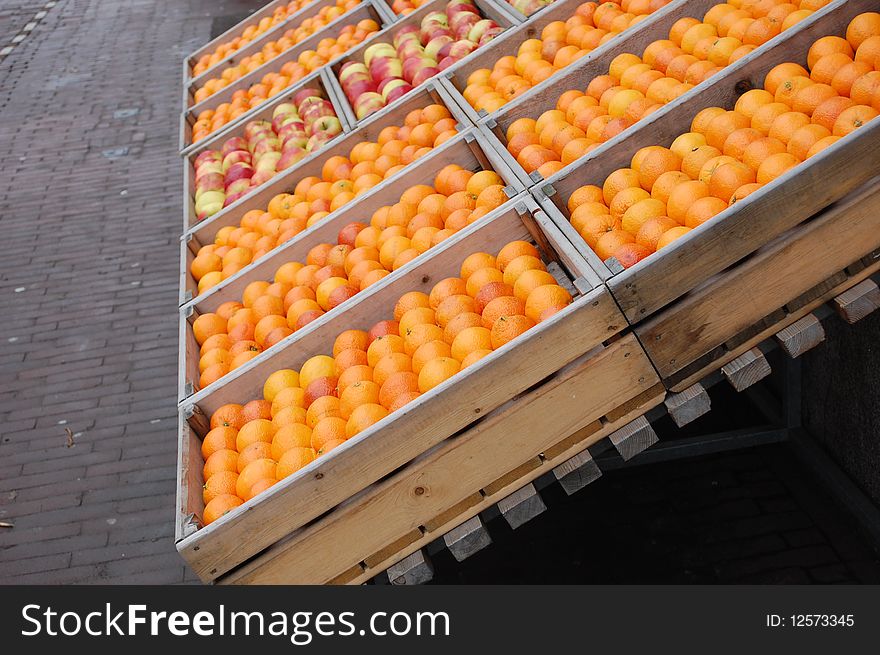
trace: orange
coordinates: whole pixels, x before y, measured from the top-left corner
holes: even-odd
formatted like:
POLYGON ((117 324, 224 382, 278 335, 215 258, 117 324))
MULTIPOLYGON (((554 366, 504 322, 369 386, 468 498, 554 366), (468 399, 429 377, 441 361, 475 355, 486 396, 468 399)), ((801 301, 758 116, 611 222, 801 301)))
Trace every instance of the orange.
POLYGON ((685 215, 685 227, 696 228, 728 207, 728 202, 712 196, 707 196, 696 201, 689 207, 685 215))
POLYGON ((792 63, 784 63, 776 66, 767 73, 764 80, 764 89, 775 96, 779 86, 784 82, 795 77, 802 77, 809 78, 809 74, 807 70, 798 64, 792 63))
MULTIPOLYGON (((503 275, 503 281, 509 285, 513 286, 519 276, 525 271, 535 269, 542 270, 546 270, 546 266, 541 259, 532 255, 522 255, 507 263, 503 275)), ((497 278, 490 281, 499 281, 497 278)), ((475 289, 478 293, 479 288, 475 289)), ((475 297, 476 293, 471 294, 475 297)))
POLYGON ((646 151, 641 158, 637 169, 635 165, 631 166, 637 171, 640 185, 645 191, 650 191, 656 181, 663 173, 680 170, 681 162, 681 157, 669 149, 658 146, 652 146, 647 148, 643 148, 640 152, 646 151))
POLYGON ((722 164, 715 169, 709 180, 709 190, 711 195, 724 201, 728 202, 735 191, 743 185, 751 183, 755 181, 755 172, 746 165, 737 161, 722 164))
POLYGON ((793 167, 800 163, 795 157, 787 152, 782 152, 767 157, 759 166, 756 173, 756 181, 760 184, 766 184, 772 181, 793 167))
POLYGON ((203 514, 203 524, 209 525, 218 519, 243 503, 243 499, 231 494, 223 494, 215 497, 206 505, 203 514))
POLYGON ((846 31, 846 39, 852 48, 857 50, 863 42, 873 36, 880 34, 880 13, 874 12, 867 12, 859 15, 852 19, 849 24, 846 31))
MULTIPOLYGON (((482 287, 490 283, 504 280, 504 274, 497 268, 493 266, 481 269, 475 272, 468 277, 466 284, 466 291, 469 296, 475 297, 482 287)), ((438 315, 438 322, 441 326, 446 324, 438 315)))
POLYGON ((567 205, 570 212, 574 211, 576 207, 587 202, 603 202, 603 198, 602 189, 594 185, 588 185, 577 188, 569 198, 567 205))
POLYGON ((278 480, 284 479, 309 464, 316 459, 316 452, 310 447, 294 447, 284 452, 277 465, 275 474, 278 480))
POLYGON ((305 407, 305 395, 304 390, 299 387, 288 387, 276 393, 271 408, 272 417, 286 407, 305 407))
POLYGON ((706 162, 721 155, 721 151, 717 148, 710 145, 705 145, 692 149, 682 160, 681 170, 691 178, 695 180, 699 178, 700 171, 706 162))
POLYGON ((791 136, 787 145, 787 151, 798 159, 802 161, 807 158, 807 153, 812 146, 819 140, 832 134, 827 128, 817 124, 810 124, 797 129, 791 136))
POLYGON ((731 205, 745 198, 762 187, 762 184, 754 183, 744 185, 735 191, 731 197, 729 202, 731 205))
POLYGON ((309 447, 320 454, 326 443, 334 441, 344 441, 346 438, 346 420, 338 417, 328 417, 321 420, 315 427, 311 435, 311 441, 309 447))
POLYGON ((294 447, 310 447, 312 430, 306 425, 302 423, 294 423, 278 429, 273 438, 271 445, 271 455, 272 459, 279 461, 284 453, 294 447))
POLYGON ((697 180, 691 180, 680 184, 673 188, 667 203, 667 215, 681 225, 684 225, 687 211, 696 201, 710 195, 709 186, 697 180))
POLYGON ((436 309, 443 300, 448 297, 454 295, 467 294, 467 285, 463 279, 455 277, 449 277, 437 283, 432 289, 429 295, 429 303, 432 308, 436 309))
MULTIPOLYGON (((624 268, 629 268, 645 258, 651 255, 653 251, 644 246, 634 243, 623 244, 614 251, 613 256, 624 268)), ((546 313, 541 315, 546 316, 546 313)))
POLYGON ((453 376, 460 371, 461 365, 458 360, 448 356, 440 356, 427 361, 421 369, 419 376, 419 392, 426 393, 453 376))
POLYGON ((468 355, 477 350, 492 349, 489 329, 482 327, 469 327, 459 332, 451 344, 451 353, 454 358, 461 361, 468 355))
POLYGON ((635 237, 641 227, 648 219, 666 215, 667 211, 666 204, 659 200, 652 198, 648 198, 639 201, 631 206, 623 215, 621 219, 621 227, 635 237))
POLYGON ((271 443, 272 439, 276 430, 275 425, 269 420, 263 418, 259 418, 247 422, 239 431, 236 438, 236 448, 240 452, 247 446, 253 443, 260 442, 264 442, 271 443))
POLYGON ((336 363, 333 358, 325 355, 318 355, 310 358, 304 362, 300 370, 300 385, 305 389, 313 380, 323 377, 331 377, 335 375, 336 369, 336 363))
MULTIPOLYGON (((849 98, 856 104, 871 105, 873 100, 880 92, 880 72, 871 70, 853 80, 852 85, 851 84, 849 98)), ((854 62, 854 65, 858 65, 865 66, 864 62, 854 62)))
POLYGON ((397 398, 402 394, 415 392, 418 393, 418 376, 414 373, 409 371, 392 373, 380 388, 379 395, 379 403, 388 410, 397 398))
POLYGON ((557 284, 550 284, 537 287, 531 291, 526 301, 524 314, 534 321, 538 321, 541 314, 546 308, 559 305, 567 305, 572 302, 572 297, 567 290, 557 284))
POLYGON ((871 64, 877 71, 878 61, 880 58, 880 35, 873 35, 864 40, 859 46, 855 54, 855 61, 871 64))
POLYGON ((603 197, 606 204, 610 207, 618 193, 629 188, 640 187, 639 176, 637 172, 630 168, 622 168, 614 171, 607 177, 603 185, 603 197))
POLYGON ((192 325, 193 334, 196 340, 199 345, 203 344, 207 339, 214 335, 226 333, 227 325, 227 321, 217 314, 211 313, 205 313, 197 317, 192 325))
POLYGON ((263 387, 263 397, 271 403, 279 392, 289 387, 299 387, 299 376, 298 372, 290 369, 281 369, 271 374, 266 380, 263 387))
POLYGON ((211 476, 203 485, 203 500, 206 505, 215 498, 224 494, 235 495, 235 487, 238 476, 238 473, 230 471, 220 471, 211 476))
POLYGON ((773 155, 786 152, 786 145, 777 139, 769 137, 765 137, 756 140, 748 145, 743 152, 742 161, 752 169, 757 172, 760 165, 769 157, 773 155))
POLYGON ((872 107, 865 105, 855 105, 842 111, 836 120, 833 126, 832 133, 836 136, 845 136, 872 120, 878 116, 878 111, 872 107))
POLYGON ((240 498, 245 499, 250 497, 249 493, 252 486, 259 480, 266 478, 275 478, 277 465, 274 460, 267 458, 263 458, 250 462, 239 474, 236 484, 236 493, 240 498))
POLYGON ((511 316, 503 316, 498 319, 492 327, 490 336, 493 349, 498 349, 535 326, 536 322, 532 319, 524 315, 513 315, 511 316))
POLYGON ((627 232, 621 229, 613 229, 602 234, 597 240, 593 249, 596 253, 603 261, 611 257, 614 250, 621 245, 634 242, 634 236, 627 232))
POLYGON ((518 257, 524 255, 528 255, 540 258, 540 254, 536 248, 530 243, 525 241, 513 241, 506 244, 499 252, 496 259, 496 263, 499 269, 503 272, 509 263, 518 257))
POLYGON ((243 408, 240 404, 226 404, 218 408, 211 416, 210 425, 212 429, 217 427, 226 426, 232 427, 238 430, 245 424, 246 420, 242 413, 243 408))
POLYGON ((774 101, 773 95, 765 89, 752 89, 743 94, 737 101, 735 105, 735 111, 744 115, 751 120, 755 112, 763 106, 774 101))
POLYGON ((761 132, 751 127, 739 129, 731 133, 725 141, 722 150, 724 155, 733 157, 740 160, 746 147, 753 142, 764 137, 761 132))
POLYGON ((691 124, 691 132, 693 132, 705 135, 709 125, 714 118, 715 118, 728 112, 720 107, 707 107, 697 113, 694 117, 691 124))
POLYGON ((768 137, 777 139, 785 144, 792 134, 799 128, 810 124, 810 120, 807 114, 795 110, 790 112, 786 112, 775 118, 768 133, 768 137))
POLYGON ((527 299, 532 290, 543 285, 556 283, 555 278, 545 270, 537 268, 526 270, 518 275, 513 285, 514 296, 523 302, 527 299))
POLYGON ((525 309, 524 302, 514 296, 503 296, 494 299, 487 303, 482 312, 482 325, 486 328, 491 328, 497 318, 504 315, 523 314, 525 309))
POLYGON ((205 462, 203 469, 203 479, 208 479, 215 474, 221 471, 226 471, 237 472, 238 452, 232 449, 220 449, 211 454, 205 462))
POLYGON ((808 158, 813 156, 822 150, 832 145, 842 137, 831 135, 832 136, 825 137, 816 142, 810 149, 807 154, 808 158))
POLYGON ((676 240, 687 234, 692 229, 684 226, 678 226, 671 229, 664 233, 662 237, 658 240, 657 247, 658 251, 665 247, 666 247, 676 240))
POLYGON ((719 150, 723 147, 725 141, 730 134, 736 130, 750 126, 750 121, 748 117, 736 111, 730 111, 719 115, 712 119, 708 124, 705 133, 707 144, 719 150))
POLYGON ((439 357, 447 357, 451 356, 451 347, 444 341, 436 340, 424 344, 417 349, 412 356, 411 365, 413 373, 419 374, 422 368, 426 362, 439 357))
POLYGON ((442 340, 443 336, 443 329, 435 324, 422 323, 407 329, 404 333, 404 346, 406 354, 412 356, 417 349, 425 343, 436 340, 442 340))
POLYGON ((833 132, 834 125, 841 113, 856 104, 850 98, 838 96, 840 97, 831 98, 821 103, 815 110, 811 118, 813 123, 820 125, 833 132))
POLYGON ((476 252, 468 256, 462 263, 460 270, 460 278, 467 281, 472 274, 481 269, 488 268, 493 268, 497 265, 495 257, 488 253, 482 252, 476 252))
POLYGON ((381 387, 388 377, 394 373, 412 371, 412 358, 408 355, 404 353, 393 353, 382 358, 373 369, 372 374, 372 380, 381 387))
POLYGON ((346 436, 350 438, 367 429, 384 418, 388 414, 388 410, 378 404, 372 404, 359 405, 352 413, 346 424, 346 436))
POLYGON ((681 159, 693 149, 706 144, 706 140, 703 134, 696 132, 687 132, 676 137, 670 146, 670 150, 677 155, 681 159))
POLYGON ((250 463, 259 459, 271 458, 271 443, 259 441, 252 443, 240 451, 237 464, 237 469, 239 473, 250 463))
POLYGON ((846 39, 836 36, 827 36, 817 39, 809 49, 807 56, 807 65, 811 70, 821 58, 829 54, 837 52, 845 54, 852 59, 855 53, 852 47, 846 39))
POLYGON ((679 225, 676 221, 666 216, 659 216, 651 218, 644 222, 636 235, 636 244, 643 246, 652 252, 656 250, 657 243, 664 233, 670 229, 679 225))
POLYGON ((341 332, 334 341, 333 351, 334 357, 344 350, 353 349, 366 350, 368 343, 368 337, 367 333, 361 330, 352 329, 341 332))
POLYGON ((651 197, 667 204, 670 195, 672 191, 679 183, 691 180, 686 174, 680 171, 669 171, 659 176, 655 182, 651 189, 651 197))

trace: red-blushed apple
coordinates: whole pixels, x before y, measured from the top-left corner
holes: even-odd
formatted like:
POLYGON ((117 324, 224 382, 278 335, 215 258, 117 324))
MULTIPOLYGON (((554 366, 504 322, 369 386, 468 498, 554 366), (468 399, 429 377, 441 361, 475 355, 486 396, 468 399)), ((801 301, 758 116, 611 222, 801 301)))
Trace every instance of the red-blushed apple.
POLYGON ((352 75, 357 74, 367 74, 368 72, 366 65, 360 62, 348 61, 343 64, 340 68, 338 77, 341 84, 352 75))
POLYGON ((281 127, 278 132, 278 138, 285 142, 290 138, 301 134, 303 137, 307 136, 305 132, 305 125, 300 126, 296 124, 289 124, 281 127))
POLYGON ((435 59, 438 59, 438 54, 445 45, 453 43, 454 39, 450 36, 442 35, 431 39, 425 47, 425 54, 435 59))
POLYGON ((319 118, 313 123, 312 128, 315 133, 321 132, 331 137, 334 137, 342 132, 342 125, 338 118, 334 116, 324 116, 319 118))
POLYGON ((307 156, 307 152, 299 146, 291 145, 291 147, 285 147, 279 160, 276 165, 276 171, 283 171, 297 163, 307 156))
POLYGON ((265 153, 276 151, 280 152, 281 148, 281 141, 277 136, 273 136, 262 139, 258 142, 254 148, 253 155, 258 158, 265 153))
POLYGON ((201 177, 213 173, 218 173, 223 174, 224 170, 221 161, 209 161, 204 163, 195 171, 195 179, 197 180, 201 177))
POLYGON ((473 26, 468 34, 467 39, 476 43, 479 41, 485 31, 494 27, 499 27, 497 23, 490 19, 483 19, 473 26))
POLYGON ((381 109, 385 103, 383 98, 378 92, 368 92, 359 96, 354 103, 354 109, 356 117, 360 120, 381 109))
POLYGON ((417 72, 423 68, 436 65, 435 61, 425 56, 422 57, 406 59, 403 65, 403 78, 412 84, 417 72))
POLYGON ((247 139, 240 137, 232 137, 224 141, 220 154, 223 158, 230 152, 237 150, 247 150, 247 139))
POLYGON ((419 27, 415 25, 407 25, 396 31, 392 40, 393 45, 397 48, 405 41, 413 38, 418 39, 419 35, 419 27))
POLYGON ((341 245, 348 245, 354 248, 355 246, 355 240, 357 236, 367 226, 363 223, 357 222, 351 222, 339 230, 337 242, 341 245))
MULTIPOLYGON (((192 165, 196 171, 202 164, 212 161, 222 161, 223 156, 220 151, 214 150, 206 150, 199 154, 194 161, 192 165)), ((246 143, 245 148, 246 150, 246 143)))
POLYGON ((202 220, 217 213, 223 208, 226 197, 225 191, 208 191, 195 203, 195 209, 198 220, 202 220))
POLYGON ((353 83, 345 90, 346 96, 352 103, 359 97, 367 93, 376 92, 376 84, 371 80, 367 81, 358 81, 353 83))
POLYGON ((270 170, 274 171, 278 160, 280 159, 282 153, 279 151, 265 152, 260 158, 255 167, 255 171, 258 173, 262 171, 270 170))
POLYGON ((394 57, 396 53, 394 46, 387 43, 375 43, 366 48, 364 52, 364 63, 368 68, 372 59, 378 56, 394 57))
POLYGON ((225 187, 225 178, 223 174, 219 173, 212 173, 201 177, 195 181, 195 190, 197 195, 201 192, 212 190, 223 190, 225 187))
POLYGON ((445 12, 436 11, 426 14, 423 18, 420 24, 422 28, 433 23, 435 23, 448 28, 448 18, 445 12))
POLYGON ((465 57, 477 49, 477 45, 469 40, 459 40, 454 43, 450 49, 449 56, 453 57, 459 60, 465 57))
POLYGON ((466 39, 473 26, 477 24, 480 20, 480 18, 472 14, 465 13, 460 15, 463 17, 456 22, 453 27, 453 35, 457 40, 466 39))
POLYGON ((301 104, 299 113, 303 121, 307 123, 308 121, 308 116, 312 114, 315 110, 319 108, 324 112, 330 111, 330 114, 324 113, 320 115, 332 115, 333 113, 332 104, 325 100, 320 98, 308 98, 301 104))
POLYGON ((499 26, 490 28, 484 32, 478 43, 478 47, 484 46, 503 32, 504 32, 504 28, 499 26))
POLYGON ((479 11, 473 4, 459 0, 448 3, 445 11, 451 23, 454 17, 454 16, 461 12, 469 12, 479 16, 479 11))
POLYGON ((250 175, 249 177, 236 179, 233 181, 227 181, 225 189, 228 199, 228 197, 239 193, 250 188, 251 184, 250 175))
POLYGON ((304 99, 310 97, 323 97, 321 90, 316 88, 310 87, 305 88, 301 89, 294 94, 292 98, 294 104, 299 106, 304 99))
POLYGON ((319 149, 330 140, 332 137, 327 134, 322 132, 319 132, 314 134, 309 138, 306 149, 309 152, 313 152, 319 149))
POLYGON ((254 174, 254 169, 252 165, 242 162, 234 164, 225 172, 224 179, 227 186, 232 182, 237 180, 250 178, 254 174))
POLYGON ((328 297, 328 303, 330 310, 340 305, 347 300, 355 296, 360 290, 351 285, 341 285, 331 291, 328 297))
POLYGON ((249 141, 258 133, 267 129, 271 129, 271 123, 267 121, 250 121, 245 126, 245 139, 249 141))
POLYGON ((233 194, 227 194, 226 198, 223 204, 224 207, 227 207, 246 195, 250 192, 250 187, 249 187, 241 191, 233 194))
POLYGON ((447 56, 440 61, 438 65, 439 70, 443 71, 458 62, 458 59, 450 56, 447 56))
POLYGON ((304 132, 296 132, 285 139, 282 146, 282 152, 292 148, 300 148, 305 149, 308 142, 308 135, 304 132))
POLYGON ((403 85, 392 87, 385 97, 386 103, 389 104, 410 92, 414 87, 404 81, 403 85))
POLYGON ((388 94, 395 88, 401 86, 409 86, 405 81, 399 78, 390 78, 383 81, 379 86, 378 91, 387 102, 388 94))
POLYGON ((222 165, 224 172, 228 170, 234 163, 242 162, 253 165, 253 158, 250 152, 246 150, 235 150, 226 155, 223 160, 222 165))
POLYGON ((377 84, 383 80, 388 78, 401 77, 402 73, 402 63, 397 57, 389 58, 384 57, 382 58, 374 58, 371 63, 370 68, 371 77, 377 84))
POLYGON ((293 114, 297 114, 298 111, 297 106, 298 103, 291 103, 282 103, 275 107, 272 114, 273 119, 277 117, 282 115, 293 114))
POLYGON ((437 66, 429 66, 421 69, 416 73, 412 83, 414 87, 416 87, 433 77, 441 71, 437 66))

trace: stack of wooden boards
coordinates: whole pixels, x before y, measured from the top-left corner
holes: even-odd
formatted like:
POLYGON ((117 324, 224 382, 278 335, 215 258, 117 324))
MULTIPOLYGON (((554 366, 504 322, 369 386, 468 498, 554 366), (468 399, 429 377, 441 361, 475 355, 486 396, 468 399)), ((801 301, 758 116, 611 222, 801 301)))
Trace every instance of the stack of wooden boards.
MULTIPOLYGON (((202 580, 223 583, 363 583, 386 569, 393 583, 406 584, 429 579, 430 566, 422 547, 440 537, 460 560, 491 543, 479 513, 494 504, 514 528, 541 511, 544 507, 532 481, 550 471, 571 494, 601 475, 587 448, 607 437, 627 460, 658 440, 644 414, 663 405, 680 426, 710 410, 708 396, 700 381, 719 370, 740 391, 771 372, 758 345, 774 337, 790 356, 798 356, 825 338, 813 311, 828 301, 851 323, 880 306, 880 293, 872 278, 880 268, 880 194, 877 140, 880 121, 870 123, 627 271, 599 258, 568 223, 566 204, 574 190, 626 165, 635 151, 646 145, 669 145, 706 106, 731 107, 744 91, 760 87, 766 73, 780 62, 805 60, 809 44, 824 34, 841 34, 855 15, 874 9, 867 0, 835 0, 547 179, 525 171, 507 150, 505 132, 514 121, 552 109, 561 93, 607 70, 611 60, 622 52, 639 52, 683 16, 703 16, 717 1, 673 0, 491 114, 476 111, 462 94, 469 73, 492 65, 553 21, 570 17, 578 2, 559 0, 527 18, 499 0, 480 0, 510 19, 502 36, 361 122, 345 111, 338 78, 341 57, 224 128, 227 137, 250 119, 264 117, 304 84, 319 84, 347 122, 346 133, 205 222, 186 211, 181 249, 180 446, 176 539, 179 551, 202 580), (298 368, 310 355, 329 351, 336 333, 383 319, 401 293, 430 290, 437 281, 457 274, 461 263, 471 252, 495 252, 512 240, 532 241, 540 250, 555 277, 571 290, 575 302, 513 341, 208 526, 203 526, 201 441, 212 413, 224 404, 258 397, 267 377, 280 368, 298 368), (197 317, 241 296, 249 282, 268 279, 283 262, 303 260, 313 245, 333 240, 341 227, 397 200, 401 189, 430 180, 450 162, 472 170, 494 170, 504 181, 509 201, 224 377, 199 390, 199 349, 191 327, 197 317), (402 122, 410 111, 436 104, 446 107, 460 133, 221 283, 201 293, 189 268, 199 247, 252 209, 265 210, 269 201, 307 176, 319 176, 324 162, 402 122)), ((433 0, 406 17, 395 17, 383 0, 359 6, 388 24, 376 39, 446 4, 433 0)), ((192 178, 192 110, 185 107, 181 135, 186 181, 192 178)), ((275 2, 229 32, 237 33, 266 16, 275 2)), ((295 13, 260 39, 297 20, 295 13)))

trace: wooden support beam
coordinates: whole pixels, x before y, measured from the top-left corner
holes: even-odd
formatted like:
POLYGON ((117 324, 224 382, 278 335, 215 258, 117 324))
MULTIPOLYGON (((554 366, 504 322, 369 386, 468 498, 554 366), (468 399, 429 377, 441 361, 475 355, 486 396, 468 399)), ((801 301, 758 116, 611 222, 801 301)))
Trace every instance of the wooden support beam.
POLYGON ((501 500, 497 504, 499 510, 512 529, 516 529, 540 514, 547 510, 546 506, 532 483, 528 484, 501 500))
POLYGON ((553 473, 567 495, 572 495, 600 477, 602 473, 598 466, 591 456, 588 449, 586 449, 554 468, 553 473))
POLYGON ((833 299, 833 304, 838 313, 847 323, 854 324, 880 307, 880 289, 872 279, 866 279, 833 299))
POLYGON ((419 585, 430 581, 433 577, 434 569, 431 561, 424 549, 421 549, 414 552, 400 561, 388 568, 387 575, 392 585, 419 585))
POLYGON ((478 514, 446 533, 443 537, 444 542, 455 559, 460 562, 493 543, 490 536, 478 514))
POLYGON ((711 401, 705 389, 699 382, 680 392, 668 394, 664 402, 670 415, 678 427, 683 427, 711 410, 711 401))
POLYGON ((645 417, 641 416, 609 435, 609 439, 625 461, 630 459, 658 441, 658 437, 650 424, 645 417))
POLYGON ((766 377, 772 372, 769 364, 760 349, 756 347, 744 353, 721 368, 722 373, 736 391, 741 392, 766 377))
POLYGON ((796 358, 823 342, 825 338, 825 331, 819 319, 812 312, 775 334, 775 338, 785 353, 792 358, 796 358))

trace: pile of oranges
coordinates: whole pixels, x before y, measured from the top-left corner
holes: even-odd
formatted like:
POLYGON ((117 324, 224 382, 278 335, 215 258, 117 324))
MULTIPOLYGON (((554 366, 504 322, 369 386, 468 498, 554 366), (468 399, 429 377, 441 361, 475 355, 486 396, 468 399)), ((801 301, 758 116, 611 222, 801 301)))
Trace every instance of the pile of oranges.
POLYGON ((241 300, 223 303, 216 312, 202 314, 193 323, 193 334, 200 347, 200 388, 207 386, 334 308, 504 203, 507 199, 502 178, 493 171, 471 172, 451 163, 438 173, 433 186, 417 185, 408 188, 395 204, 381 207, 373 213, 369 224, 351 223, 340 230, 337 243, 319 243, 309 251, 305 262, 289 261, 276 270, 273 281, 254 281, 245 288, 241 300))
MULTIPOLYGON (((198 85, 195 95, 195 101, 199 102, 229 84, 239 79, 298 44, 331 22, 357 6, 357 0, 337 0, 336 4, 323 7, 315 17, 304 19, 298 27, 286 30, 279 39, 267 42, 258 53, 242 58, 237 65, 225 67, 215 76, 198 85), (205 92, 199 93, 204 88, 205 92)), ((329 54, 335 57, 345 52, 352 44, 338 39, 328 50, 329 54)))
POLYGON ((545 178, 580 158, 650 114, 803 19, 831 0, 802 0, 801 7, 778 0, 734 0, 711 7, 701 21, 691 17, 680 18, 670 29, 668 40, 657 40, 647 46, 641 57, 631 53, 623 53, 612 60, 607 74, 592 79, 584 91, 574 89, 564 92, 559 98, 555 109, 544 112, 538 119, 522 118, 512 122, 507 131, 507 149, 527 172, 537 171, 545 178))
POLYGON ((380 131, 376 142, 364 141, 352 148, 347 157, 331 157, 323 164, 321 178, 310 176, 299 181, 291 194, 283 193, 274 197, 265 211, 253 210, 246 213, 237 227, 227 226, 217 231, 213 244, 202 245, 189 268, 201 293, 232 275, 367 191, 456 134, 456 121, 443 105, 430 105, 407 113, 403 126, 389 126, 380 131))
POLYGON ((396 15, 406 15, 411 13, 424 4, 427 0, 393 0, 390 6, 396 15))
POLYGON ((653 11, 666 5, 671 0, 620 0, 620 2, 585 2, 578 7, 574 15, 565 21, 552 21, 542 30, 541 39, 528 39, 520 45, 517 56, 505 56, 498 60, 492 69, 478 69, 469 76, 462 96, 476 109, 491 113, 546 79, 645 18, 653 11))
POLYGON ((251 25, 244 29, 241 34, 230 40, 219 45, 212 53, 203 55, 193 67, 192 72, 194 78, 236 52, 298 11, 313 2, 315 0, 291 0, 288 4, 276 8, 271 17, 264 17, 255 25, 251 25))
POLYGON ((613 256, 626 268, 669 244, 878 116, 880 109, 880 13, 869 12, 857 16, 849 24, 845 37, 827 35, 813 42, 806 57, 809 70, 796 63, 783 63, 773 68, 765 77, 763 89, 753 89, 740 96, 732 112, 719 107, 707 107, 694 117, 690 132, 678 136, 669 147, 649 146, 636 151, 629 168, 618 169, 606 178, 601 187, 592 185, 579 187, 567 202, 572 225, 602 260, 613 256))
MULTIPOLYGON (((280 71, 267 73, 256 83, 245 89, 238 89, 232 95, 230 102, 219 104, 216 108, 203 110, 197 115, 192 131, 192 139, 194 143, 204 138, 248 111, 280 93, 293 83, 304 78, 309 74, 363 41, 379 30, 379 25, 371 19, 364 19, 355 24, 342 27, 336 37, 328 37, 320 41, 315 50, 304 50, 295 61, 290 61, 281 66, 280 71)), ((198 103, 231 84, 234 80, 228 81, 222 77, 207 81, 194 95, 194 102, 198 103)))
POLYGON ((438 281, 429 294, 412 291, 401 296, 393 308, 393 318, 376 323, 369 330, 349 329, 336 336, 332 355, 317 355, 306 360, 299 371, 285 369, 276 371, 265 380, 262 399, 222 406, 211 416, 210 431, 203 440, 205 521, 206 525, 378 422, 571 304, 572 297, 548 271, 538 251, 530 242, 516 241, 508 243, 495 255, 477 251, 463 261, 459 276, 438 281))

